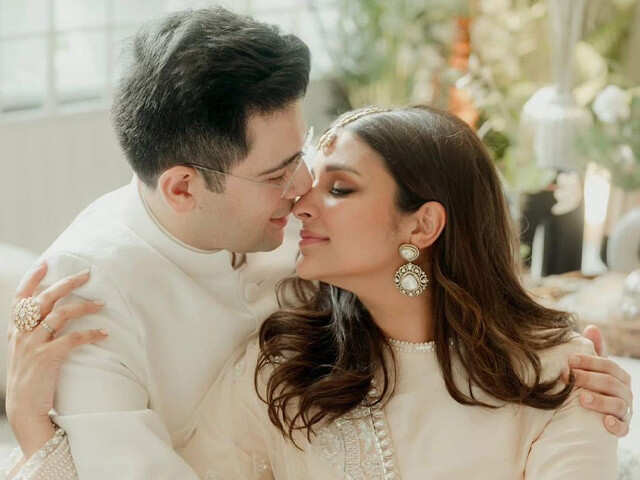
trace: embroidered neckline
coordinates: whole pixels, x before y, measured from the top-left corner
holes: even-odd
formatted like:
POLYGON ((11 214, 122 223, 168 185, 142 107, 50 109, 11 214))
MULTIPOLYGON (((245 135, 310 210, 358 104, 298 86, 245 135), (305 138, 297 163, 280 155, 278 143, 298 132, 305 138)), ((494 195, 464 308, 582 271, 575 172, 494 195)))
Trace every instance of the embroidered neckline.
MULTIPOLYGON (((390 429, 382 405, 367 406, 362 404, 352 411, 338 418, 322 429, 319 436, 322 453, 328 461, 350 480, 400 480, 400 476, 395 463, 395 454, 390 429)), ((380 396, 374 380, 368 393, 368 397, 373 400, 380 396)))
POLYGON ((434 351, 435 347, 435 342, 433 341, 417 343, 418 342, 412 342, 394 339, 395 338, 387 338, 392 348, 395 350, 403 352, 414 353, 429 352, 434 351))

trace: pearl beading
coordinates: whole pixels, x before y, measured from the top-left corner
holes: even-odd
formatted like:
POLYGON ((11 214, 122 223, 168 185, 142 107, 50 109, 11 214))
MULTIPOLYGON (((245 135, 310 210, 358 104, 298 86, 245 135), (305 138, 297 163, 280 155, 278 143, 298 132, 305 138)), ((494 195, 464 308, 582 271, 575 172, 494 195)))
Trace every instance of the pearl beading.
POLYGON ((389 343, 394 349, 399 351, 411 353, 429 352, 435 350, 435 342, 433 341, 418 343, 399 340, 391 338, 388 338, 389 343))
MULTIPOLYGON (((66 437, 66 433, 62 428, 57 428, 53 437, 46 442, 41 449, 30 457, 13 478, 13 480, 39 480, 43 479, 52 480, 69 480, 78 478, 76 469, 72 458, 69 444, 66 437)), ((13 465, 22 460, 22 452, 18 449, 12 455, 13 465)))

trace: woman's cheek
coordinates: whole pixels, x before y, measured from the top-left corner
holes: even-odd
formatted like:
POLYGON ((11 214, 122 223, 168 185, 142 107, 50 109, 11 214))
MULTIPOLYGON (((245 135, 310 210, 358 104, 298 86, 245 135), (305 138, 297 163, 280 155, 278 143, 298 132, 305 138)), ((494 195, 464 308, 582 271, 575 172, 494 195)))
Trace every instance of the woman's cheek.
POLYGON ((341 200, 342 199, 328 195, 325 197, 324 204, 325 208, 330 209, 332 209, 341 204, 340 203, 341 200))

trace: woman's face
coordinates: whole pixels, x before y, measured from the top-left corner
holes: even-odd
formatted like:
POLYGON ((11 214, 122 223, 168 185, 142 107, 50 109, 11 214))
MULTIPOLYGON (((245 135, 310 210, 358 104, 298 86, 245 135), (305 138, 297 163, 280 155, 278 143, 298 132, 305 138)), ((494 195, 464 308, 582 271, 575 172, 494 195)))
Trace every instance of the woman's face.
POLYGON ((373 280, 378 274, 392 276, 394 272, 403 262, 398 253, 399 245, 408 241, 408 229, 403 224, 407 216, 400 213, 395 206, 396 183, 385 168, 382 157, 356 135, 346 130, 341 130, 333 144, 324 151, 318 152, 314 166, 315 179, 312 189, 298 200, 292 211, 303 223, 300 245, 301 254, 297 266, 297 273, 301 278, 323 281, 348 289, 367 278, 373 280))

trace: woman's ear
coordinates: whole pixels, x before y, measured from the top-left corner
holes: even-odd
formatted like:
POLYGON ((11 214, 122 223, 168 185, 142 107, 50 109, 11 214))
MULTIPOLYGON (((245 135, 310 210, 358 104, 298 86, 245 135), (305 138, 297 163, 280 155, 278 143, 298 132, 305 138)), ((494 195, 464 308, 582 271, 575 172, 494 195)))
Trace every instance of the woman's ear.
POLYGON ((413 214, 415 222, 413 231, 411 233, 410 242, 420 249, 430 247, 440 236, 446 224, 446 211, 443 205, 438 202, 432 201, 424 204, 413 214))

